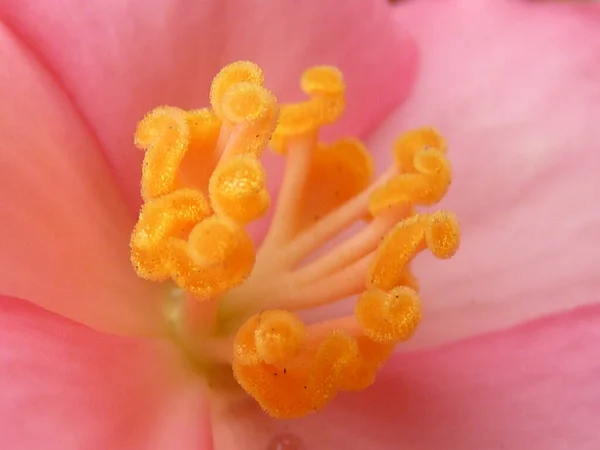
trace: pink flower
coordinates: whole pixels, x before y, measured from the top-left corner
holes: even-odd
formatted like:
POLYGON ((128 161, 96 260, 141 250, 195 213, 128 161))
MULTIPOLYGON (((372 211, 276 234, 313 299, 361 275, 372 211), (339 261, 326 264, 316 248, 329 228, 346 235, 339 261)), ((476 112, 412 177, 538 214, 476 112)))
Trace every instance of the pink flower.
POLYGON ((596 205, 600 100, 598 7, 569 4, 532 4, 515 1, 417 1, 389 10, 383 3, 370 5, 324 2, 311 6, 255 3, 127 2, 46 3, 11 0, 1 4, 1 111, 2 273, 0 371, 3 387, 0 434, 6 448, 170 448, 265 449, 273 439, 301 440, 307 449, 354 448, 597 448, 595 420, 600 408, 598 341, 600 282, 597 275, 600 214, 596 205), (156 287, 131 276, 128 239, 136 217, 141 154, 131 150, 131 134, 139 117, 160 103, 191 107, 204 104, 211 76, 224 64, 243 57, 262 65, 276 94, 285 98, 296 92, 297 74, 313 63, 337 64, 347 77, 349 100, 345 122, 331 132, 369 134, 368 143, 382 163, 394 136, 401 130, 425 124, 437 125, 450 143, 455 180, 445 205, 460 217, 464 236, 461 250, 453 261, 440 267, 423 257, 415 268, 423 277, 424 322, 409 344, 422 349, 394 356, 371 389, 341 396, 320 413, 290 422, 269 419, 252 400, 209 395, 176 347, 162 341, 164 322, 156 287), (404 28, 415 36, 420 59, 413 86, 415 49, 404 28), (23 298, 84 324, 80 325, 17 298, 23 298), (120 338, 105 332, 138 336, 120 338))

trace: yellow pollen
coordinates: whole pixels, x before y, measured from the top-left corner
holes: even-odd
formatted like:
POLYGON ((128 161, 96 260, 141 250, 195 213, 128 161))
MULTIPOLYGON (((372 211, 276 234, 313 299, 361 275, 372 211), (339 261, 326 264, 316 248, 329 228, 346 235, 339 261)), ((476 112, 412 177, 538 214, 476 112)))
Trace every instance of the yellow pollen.
POLYGON ((146 151, 143 167, 141 187, 142 198, 146 201, 153 199, 174 191, 177 186, 177 178, 179 167, 188 148, 190 137, 190 132, 184 111, 177 108, 167 107, 161 107, 154 110, 150 113, 139 123, 135 138, 135 145, 146 151))
POLYGON ((420 212, 418 207, 434 205, 444 197, 452 181, 446 142, 432 127, 405 132, 393 145, 394 166, 374 182, 374 165, 367 147, 356 138, 346 137, 329 144, 318 141, 321 127, 334 123, 344 111, 346 87, 341 72, 325 65, 306 70, 299 83, 309 99, 295 104, 281 104, 266 87, 262 69, 250 62, 236 62, 225 67, 214 79, 210 91, 210 108, 188 111, 166 106, 155 108, 139 122, 134 144, 145 151, 141 183, 143 204, 130 241, 132 265, 139 276, 150 281, 175 283, 183 292, 187 306, 175 317, 177 330, 175 339, 200 361, 231 365, 234 379, 271 417, 296 418, 320 410, 341 391, 356 391, 368 388, 397 345, 411 338, 422 318, 419 282, 409 268, 414 258, 425 249, 441 260, 453 256, 461 242, 457 218, 449 211, 420 212), (272 202, 261 157, 267 146, 286 158, 286 168, 266 237, 257 248, 245 227, 267 214, 272 202), (305 324, 297 311, 320 307, 351 297, 357 299, 353 314, 305 324), (193 311, 199 312, 202 320, 190 320, 193 311))
POLYGON ((450 258, 459 247, 459 230, 457 220, 451 213, 437 212, 432 214, 415 215, 398 223, 383 239, 371 263, 368 273, 367 286, 374 287, 387 291, 399 286, 406 275, 404 271, 409 263, 417 253, 428 247, 435 256, 442 258, 450 258))
POLYGON ((146 202, 141 209, 138 221, 132 234, 131 243, 131 260, 139 276, 152 281, 163 281, 171 277, 171 259, 170 250, 175 242, 184 243, 184 238, 195 225, 211 214, 210 207, 206 198, 201 192, 190 189, 180 189, 156 199, 146 202))
POLYGON ((257 353, 262 361, 272 365, 281 366, 291 359, 299 355, 305 344, 306 338, 306 331, 304 323, 292 314, 286 311, 266 311, 258 315, 259 320, 254 332, 254 336, 257 353))
POLYGON ((238 61, 223 68, 215 77, 211 85, 210 96, 210 103, 217 116, 224 118, 222 106, 223 97, 227 94, 229 90, 239 84, 244 83, 253 84, 259 86, 264 86, 264 76, 262 70, 254 63, 247 61, 238 61))
POLYGON ((266 186, 266 174, 264 168, 258 160, 249 156, 236 156, 223 161, 215 170, 209 182, 209 191, 213 209, 217 214, 228 217, 240 224, 246 224, 252 222, 266 213, 270 205, 270 196, 266 186))
POLYGON ((286 105, 282 107, 277 127, 272 137, 271 147, 281 153, 285 153, 288 140, 295 137, 305 137, 315 133, 324 125, 334 123, 343 113, 345 105, 345 86, 342 75, 335 67, 321 66, 306 70, 301 79, 301 89, 311 98, 304 102, 286 105))
POLYGON ((393 343, 410 339, 421 319, 420 303, 417 293, 411 288, 404 286, 398 286, 387 292, 374 288, 369 289, 362 294, 357 302, 355 314, 367 337, 378 343, 393 343))
POLYGON ((400 174, 394 176, 372 194, 369 203, 369 210, 374 216, 387 209, 402 206, 411 206, 415 204, 430 205, 439 202, 448 191, 451 180, 451 166, 445 155, 445 143, 435 130, 427 128, 420 130, 414 130, 400 137, 394 145, 394 154, 400 174))

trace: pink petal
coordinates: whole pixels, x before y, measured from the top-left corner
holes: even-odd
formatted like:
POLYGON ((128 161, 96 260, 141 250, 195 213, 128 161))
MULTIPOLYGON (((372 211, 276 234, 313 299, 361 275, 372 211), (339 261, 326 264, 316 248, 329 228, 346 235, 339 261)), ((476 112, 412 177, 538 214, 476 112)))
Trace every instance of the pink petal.
POLYGON ((162 332, 162 319, 155 287, 136 278, 129 260, 128 236, 133 225, 133 217, 125 206, 95 141, 52 78, 31 56, 8 30, 0 25, 0 65, 2 69, 0 80, 0 178, 2 185, 0 192, 0 294, 26 298, 46 308, 99 329, 121 333, 154 334, 162 332))
POLYGON ((473 339, 431 351, 397 355, 381 374, 373 387, 360 393, 343 395, 324 411, 301 420, 291 422, 270 420, 249 402, 229 404, 213 411, 215 450, 264 450, 272 438, 286 435, 301 439, 306 449, 314 450, 347 449, 404 449, 409 450, 452 449, 471 450, 532 449, 555 450, 563 449, 594 450, 600 447, 597 419, 600 409, 600 306, 594 306, 537 321, 514 329, 473 339))
POLYGON ((454 168, 454 180, 448 199, 441 206, 455 211, 461 221, 464 236, 460 252, 450 262, 433 263, 429 257, 420 259, 415 268, 421 277, 426 311, 425 320, 413 344, 430 345, 446 340, 512 325, 532 318, 600 300, 600 251, 600 209, 597 202, 600 195, 600 128, 597 121, 600 116, 600 16, 582 4, 569 3, 471 0, 439 2, 422 0, 403 4, 397 8, 397 20, 417 35, 423 60, 418 80, 410 98, 375 135, 371 143, 374 148, 388 148, 398 131, 431 123, 444 133, 451 145, 450 153, 454 168))
POLYGON ((0 401, 0 436, 2 447, 17 450, 41 449, 50 450, 78 449, 95 450, 115 449, 182 450, 212 448, 207 411, 198 380, 191 380, 181 371, 181 361, 175 359, 172 348, 163 343, 114 337, 100 333, 47 312, 23 301, 2 297, 0 301, 0 327, 3 336, 0 346, 0 382, 3 391, 0 401))
POLYGON ((261 0, 232 1, 150 0, 95 0, 82 2, 74 0, 6 0, 0 6, 0 14, 54 73, 71 98, 80 106, 82 114, 106 151, 131 204, 138 205, 141 154, 132 148, 132 135, 137 121, 150 109, 161 104, 195 107, 206 105, 210 80, 225 63, 240 59, 253 59, 264 67, 270 87, 283 98, 299 97, 299 75, 307 66, 315 64, 335 64, 345 72, 350 90, 349 111, 339 129, 356 134, 366 131, 405 97, 412 81, 415 52, 410 39, 392 22, 389 5, 382 1, 375 2, 324 0, 317 2, 265 2, 261 0))

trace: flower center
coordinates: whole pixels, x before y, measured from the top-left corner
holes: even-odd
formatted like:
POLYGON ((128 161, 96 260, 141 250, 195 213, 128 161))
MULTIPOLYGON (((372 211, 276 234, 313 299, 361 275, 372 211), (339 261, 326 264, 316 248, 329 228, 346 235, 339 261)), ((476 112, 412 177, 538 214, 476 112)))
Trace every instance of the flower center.
POLYGON ((144 203, 131 238, 131 260, 138 275, 146 280, 175 283, 170 318, 178 330, 178 339, 207 362, 228 363, 238 384, 271 416, 286 418, 299 417, 324 407, 340 390, 361 390, 373 383, 376 374, 397 344, 410 338, 422 318, 417 283, 408 266, 418 252, 427 249, 438 258, 450 258, 460 245, 457 219, 449 212, 417 213, 414 206, 436 204, 448 190, 452 176, 444 140, 430 127, 411 131, 399 136, 393 147, 395 165, 373 183, 373 163, 365 146, 357 139, 345 138, 328 145, 317 140, 320 127, 335 122, 344 111, 345 87, 341 73, 332 67, 313 67, 303 74, 300 85, 309 98, 302 103, 281 105, 265 87, 262 71, 250 62, 238 62, 225 67, 213 80, 210 96, 211 108, 187 111, 172 107, 158 107, 143 118, 135 134, 136 145, 145 151, 141 188, 144 203), (267 145, 286 159, 286 167, 269 230, 258 250, 244 227, 266 214, 271 202, 260 157, 267 145), (357 295, 354 314, 311 324, 303 324, 296 312, 325 305, 357 295), (362 229, 343 239, 348 229, 362 223, 362 229))

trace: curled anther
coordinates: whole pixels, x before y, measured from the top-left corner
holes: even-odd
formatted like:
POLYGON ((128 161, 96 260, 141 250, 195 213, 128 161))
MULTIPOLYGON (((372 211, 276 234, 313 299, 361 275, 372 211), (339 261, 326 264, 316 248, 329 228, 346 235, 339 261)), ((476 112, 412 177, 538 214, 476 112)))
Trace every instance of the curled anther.
POLYGON ((197 224, 190 233, 187 241, 179 241, 173 242, 168 255, 170 274, 174 282, 200 300, 206 300, 219 295, 241 284, 251 273, 255 260, 255 251, 253 242, 247 233, 242 227, 231 220, 213 215, 197 224))
POLYGON ((274 95, 262 86, 250 83, 238 83, 230 88, 221 99, 221 107, 223 118, 232 129, 232 134, 224 152, 227 157, 238 155, 250 155, 258 158, 270 140, 276 125, 279 111, 277 101, 274 95))
POLYGON ((306 330, 302 322, 286 311, 266 311, 249 319, 237 333, 234 345, 233 373, 237 381, 260 405, 271 416, 279 418, 297 418, 318 410, 325 406, 340 390, 340 385, 346 374, 354 373, 359 364, 359 348, 354 338, 341 331, 332 331, 326 334, 319 343, 314 343, 313 348, 305 348, 306 330))
POLYGON ((263 86, 264 82, 264 75, 259 66, 254 63, 247 61, 238 61, 225 66, 215 77, 211 85, 210 94, 210 103, 217 116, 221 119, 225 119, 225 114, 222 108, 222 104, 223 98, 229 89, 239 83, 249 83, 258 86, 263 86))
POLYGON ((196 190, 188 189, 180 189, 156 199, 151 200, 144 204, 140 212, 139 219, 132 233, 130 243, 132 264, 138 275, 142 278, 153 281, 166 281, 170 276, 168 257, 172 243, 176 240, 183 240, 195 225, 212 213, 209 203, 204 194, 196 190))
POLYGON ((432 205, 440 201, 446 194, 450 186, 452 174, 450 163, 445 154, 446 144, 435 130, 428 128, 407 132, 394 143, 394 154, 397 166, 401 173, 393 177, 372 193, 369 199, 369 211, 372 215, 376 215, 391 208, 408 207, 415 205, 432 205))
POLYGON ((345 86, 342 74, 336 68, 327 66, 318 66, 305 71, 301 79, 302 90, 309 95, 310 99, 306 101, 282 106, 279 121, 272 138, 271 145, 278 152, 285 153, 286 141, 292 137, 308 136, 317 132, 320 127, 337 121, 345 109, 345 86))
POLYGON ((407 266, 418 253, 428 247, 433 255, 439 258, 449 258, 457 251, 460 241, 460 229, 456 217, 450 213, 440 211, 432 214, 418 214, 410 217, 397 224, 394 228, 387 233, 376 251, 368 271, 366 283, 368 287, 374 287, 386 292, 401 285, 406 275, 407 266))
POLYGON ((257 159, 249 156, 236 156, 231 158, 226 158, 216 167, 209 181, 209 194, 212 206, 217 214, 227 217, 240 224, 247 224, 257 219, 265 214, 270 204, 270 195, 266 187, 266 174, 263 166, 257 159))
POLYGON ((263 362, 282 368, 291 360, 299 356, 306 344, 306 328, 303 322, 294 315, 287 311, 281 310, 272 310, 263 312, 258 315, 258 321, 254 334, 255 346, 258 355, 263 362))
POLYGON ((276 117, 275 113, 277 109, 277 102, 272 93, 263 87, 250 83, 239 83, 229 88, 222 98, 221 105, 224 119, 233 124, 245 122, 251 124, 266 122, 270 123, 275 121, 276 117))
POLYGON ((398 169, 401 173, 413 173, 418 171, 415 165, 415 156, 417 152, 428 149, 435 149, 445 154, 447 151, 447 144, 445 140, 435 128, 427 127, 411 130, 403 133, 396 139, 393 145, 393 153, 395 162, 398 169))
POLYGON ((190 132, 185 112, 179 108, 169 107, 158 107, 146 115, 139 123, 135 135, 135 145, 139 148, 145 150, 142 172, 141 187, 142 198, 146 201, 174 191, 177 187, 180 165, 188 149, 190 137, 190 132))
POLYGON ((365 335, 374 341, 384 344, 395 343, 409 339, 416 329, 421 319, 421 310, 418 295, 413 289, 405 286, 398 286, 387 292, 374 288, 368 289, 360 296, 355 309, 356 318, 362 327, 365 335))
POLYGON ((425 238, 429 249, 434 256, 440 259, 447 259, 452 257, 456 252, 460 244, 460 225, 455 215, 445 211, 438 211, 429 215, 429 222, 425 232, 425 238))

